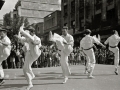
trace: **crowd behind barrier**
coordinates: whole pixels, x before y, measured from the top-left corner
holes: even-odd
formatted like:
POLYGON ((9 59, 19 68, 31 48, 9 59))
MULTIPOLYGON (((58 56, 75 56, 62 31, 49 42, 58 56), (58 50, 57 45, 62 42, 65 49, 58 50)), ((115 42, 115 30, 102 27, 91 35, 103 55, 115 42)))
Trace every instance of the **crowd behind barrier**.
MULTIPOLYGON (((39 58, 33 63, 32 67, 35 68, 53 67, 61 66, 60 65, 60 54, 58 53, 56 48, 54 46, 51 50, 50 46, 42 46, 41 49, 41 54, 39 58)), ((7 60, 3 61, 3 63, 2 64, 4 69, 8 69, 9 67, 9 69, 22 68, 24 64, 25 58, 25 54, 22 48, 22 44, 21 47, 20 45, 18 49, 17 47, 17 50, 15 45, 12 45, 12 48, 11 53, 7 60)), ((97 49, 99 50, 95 50, 96 62, 98 64, 108 64, 113 65, 114 63, 114 57, 113 53, 106 49, 97 49)), ((74 47, 73 51, 68 58, 69 60, 69 65, 85 65, 86 59, 85 55, 79 51, 79 47, 74 47)))

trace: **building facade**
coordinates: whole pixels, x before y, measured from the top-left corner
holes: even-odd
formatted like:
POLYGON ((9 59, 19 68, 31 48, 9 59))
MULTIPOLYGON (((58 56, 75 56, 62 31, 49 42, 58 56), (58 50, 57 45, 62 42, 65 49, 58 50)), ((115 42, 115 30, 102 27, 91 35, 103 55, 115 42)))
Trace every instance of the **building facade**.
POLYGON ((61 11, 57 10, 56 11, 50 14, 45 17, 44 18, 44 36, 47 40, 48 36, 48 34, 51 30, 54 34, 55 33, 61 34, 61 11))
POLYGON ((72 31, 72 35, 73 35, 75 39, 76 40, 74 41, 79 43, 80 38, 81 40, 81 35, 84 31, 85 28, 90 28, 92 30, 93 34, 98 34, 98 32, 101 36, 102 41, 104 41, 109 35, 110 30, 115 29, 117 29, 120 34, 120 31, 118 30, 120 26, 120 0, 62 0, 61 6, 62 12, 62 26, 68 26, 70 31, 72 31))
POLYGON ((50 14, 45 17, 44 18, 44 33, 46 33, 50 31, 52 31, 60 34, 61 24, 61 11, 58 11, 58 10, 50 14))
POLYGON ((61 9, 60 6, 59 0, 51 0, 53 1, 49 0, 19 0, 16 5, 15 7, 18 12, 18 15, 21 17, 25 17, 29 19, 27 20, 31 23, 29 24, 43 22, 45 16, 55 11, 56 10, 60 10, 61 9))

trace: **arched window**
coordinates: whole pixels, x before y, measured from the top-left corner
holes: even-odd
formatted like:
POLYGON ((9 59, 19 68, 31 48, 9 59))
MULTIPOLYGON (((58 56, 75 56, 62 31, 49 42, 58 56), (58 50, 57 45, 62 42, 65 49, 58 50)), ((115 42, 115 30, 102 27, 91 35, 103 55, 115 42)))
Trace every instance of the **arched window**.
POLYGON ((38 25, 37 28, 37 33, 40 33, 40 29, 38 25))

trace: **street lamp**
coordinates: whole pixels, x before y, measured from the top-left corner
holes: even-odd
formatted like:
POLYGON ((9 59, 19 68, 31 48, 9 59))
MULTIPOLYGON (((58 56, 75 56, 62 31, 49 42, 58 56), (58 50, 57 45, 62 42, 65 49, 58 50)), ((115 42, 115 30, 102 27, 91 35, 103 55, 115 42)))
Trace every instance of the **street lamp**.
POLYGON ((4 0, 0 0, 0 11, 5 1, 4 0))

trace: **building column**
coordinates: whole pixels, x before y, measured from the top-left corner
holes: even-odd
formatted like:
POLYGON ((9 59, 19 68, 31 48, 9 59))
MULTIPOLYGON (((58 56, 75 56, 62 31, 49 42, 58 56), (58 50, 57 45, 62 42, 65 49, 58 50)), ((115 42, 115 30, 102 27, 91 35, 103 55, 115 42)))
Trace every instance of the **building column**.
POLYGON ((102 20, 105 21, 106 19, 106 8, 107 4, 106 0, 102 0, 102 20))
POLYGON ((67 11, 68 15, 68 27, 70 31, 71 28, 71 0, 68 0, 68 13, 67 11))
POLYGON ((63 28, 64 25, 64 0, 61 0, 61 24, 63 28))
POLYGON ((118 21, 119 26, 120 24, 120 0, 116 0, 116 4, 115 2, 116 6, 116 12, 117 16, 116 14, 118 21))
POLYGON ((75 13, 76 11, 75 16, 75 33, 79 31, 80 27, 80 22, 79 17, 80 19, 79 14, 79 8, 80 4, 79 6, 79 0, 75 0, 75 13))

